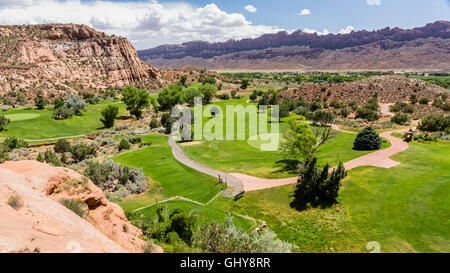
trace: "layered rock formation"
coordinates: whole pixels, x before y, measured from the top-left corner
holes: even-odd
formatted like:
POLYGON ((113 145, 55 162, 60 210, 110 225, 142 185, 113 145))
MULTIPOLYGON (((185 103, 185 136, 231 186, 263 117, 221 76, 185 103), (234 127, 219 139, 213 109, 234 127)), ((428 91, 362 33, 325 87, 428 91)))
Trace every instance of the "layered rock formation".
POLYGON ((409 69, 450 69, 450 22, 444 21, 439 21, 420 28, 405 30, 398 28, 387 28, 371 32, 365 31, 358 31, 347 34, 332 34, 324 35, 310 34, 300 31, 296 31, 291 34, 284 32, 273 34, 267 34, 255 39, 230 40, 222 43, 190 42, 179 45, 165 45, 137 52, 141 58, 160 68, 173 68, 188 65, 193 65, 217 69, 330 69, 334 70, 367 69, 390 69, 394 68, 409 69))
MULTIPOLYGON (((66 168, 56 167, 34 161, 10 161, 0 165, 0 219, 8 219, 0 222, 0 252, 31 251, 37 249, 41 252, 69 252, 73 251, 90 252, 143 252, 144 241, 139 238, 143 233, 128 221, 123 211, 119 206, 108 201, 102 191, 91 182, 75 171, 66 168), (88 205, 89 213, 85 220, 72 212, 58 202, 63 198, 68 198, 82 201, 88 205), (23 206, 16 210, 6 203, 11 194, 19 195, 23 201, 23 206), (77 180, 83 183, 72 183, 77 180)), ((154 252, 162 252, 161 248, 155 246, 154 252)))
POLYGON ((138 58, 136 51, 129 41, 125 38, 107 35, 83 25, 37 25, 15 26, 0 26, 0 93, 6 93, 12 91, 25 90, 28 94, 40 91, 45 92, 75 92, 100 89, 110 87, 118 88, 128 85, 139 86, 149 88, 161 86, 165 83, 158 70, 138 58))

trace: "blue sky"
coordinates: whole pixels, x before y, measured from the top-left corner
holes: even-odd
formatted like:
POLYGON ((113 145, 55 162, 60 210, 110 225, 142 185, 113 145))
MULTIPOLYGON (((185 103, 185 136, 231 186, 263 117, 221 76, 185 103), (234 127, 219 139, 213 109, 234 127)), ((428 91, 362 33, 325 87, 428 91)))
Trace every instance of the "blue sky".
POLYGON ((393 27, 410 28, 421 26, 439 20, 450 20, 450 0, 276 0, 143 0, 137 1, 124 0, 0 0, 0 24, 74 23, 87 25, 110 34, 128 37, 138 50, 165 44, 180 43, 193 40, 222 41, 252 37, 257 37, 265 33, 272 33, 283 30, 292 31, 299 29, 309 33, 316 32, 320 35, 330 33, 348 33, 353 30, 371 30, 383 28, 387 26, 393 27))

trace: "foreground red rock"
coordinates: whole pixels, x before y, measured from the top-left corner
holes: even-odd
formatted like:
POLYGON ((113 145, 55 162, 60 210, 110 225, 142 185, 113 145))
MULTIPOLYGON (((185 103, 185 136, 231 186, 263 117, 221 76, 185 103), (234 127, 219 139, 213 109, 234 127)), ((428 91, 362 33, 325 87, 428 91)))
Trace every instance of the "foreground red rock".
MULTIPOLYGON (((109 202, 101 190, 80 174, 67 168, 55 167, 35 161, 10 161, 0 165, 0 218, 9 220, 0 222, 0 252, 18 251, 25 248, 33 249, 37 246, 41 252, 69 252, 68 246, 78 248, 78 243, 82 252, 143 252, 142 246, 146 243, 138 237, 143 233, 128 221, 122 209, 117 205, 109 202), (89 216, 84 220, 57 202, 62 198, 68 198, 85 201, 89 208, 89 216), (24 206, 17 211, 8 205, 6 200, 14 192, 18 194, 24 199, 24 206), (76 178, 85 182, 75 186, 66 186, 76 178)), ((162 252, 162 248, 156 248, 154 252, 162 252)))

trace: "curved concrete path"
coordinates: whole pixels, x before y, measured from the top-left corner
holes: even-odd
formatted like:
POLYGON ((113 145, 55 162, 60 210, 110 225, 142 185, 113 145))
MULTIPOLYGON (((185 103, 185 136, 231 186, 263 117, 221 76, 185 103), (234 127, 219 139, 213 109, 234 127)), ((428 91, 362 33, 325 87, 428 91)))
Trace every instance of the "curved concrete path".
POLYGON ((180 162, 185 165, 200 172, 204 173, 217 178, 225 182, 230 190, 224 191, 223 195, 226 196, 234 197, 238 195, 244 191, 244 185, 242 181, 238 178, 226 173, 218 171, 198 163, 186 156, 183 152, 181 148, 176 142, 176 136, 169 136, 168 144, 172 149, 172 153, 175 158, 180 162))
MULTIPOLYGON (((233 189, 233 193, 223 194, 225 195, 234 197, 243 191, 253 191, 292 184, 297 182, 298 177, 293 177, 281 179, 266 179, 252 176, 240 173, 226 173, 215 170, 196 162, 185 155, 180 146, 175 142, 175 137, 171 136, 169 139, 169 144, 172 148, 172 152, 175 158, 182 163, 200 172, 222 179, 233 189)), ((381 133, 380 136, 385 138, 390 141, 391 145, 390 147, 383 150, 376 151, 372 153, 359 157, 344 163, 345 170, 349 170, 361 166, 370 166, 386 168, 390 168, 398 165, 401 163, 390 159, 390 156, 408 149, 408 144, 402 140, 391 135, 392 133, 399 132, 404 132, 408 129, 402 129, 404 130, 399 130, 381 133)), ((332 125, 332 128, 337 131, 355 134, 357 133, 340 129, 338 125, 332 125)))

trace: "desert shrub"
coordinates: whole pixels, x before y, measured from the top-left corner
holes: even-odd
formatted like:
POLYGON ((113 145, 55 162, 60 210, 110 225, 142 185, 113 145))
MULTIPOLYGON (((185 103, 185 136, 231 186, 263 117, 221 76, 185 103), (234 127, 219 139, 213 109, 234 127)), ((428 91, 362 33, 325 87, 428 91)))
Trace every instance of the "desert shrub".
POLYGON ((409 121, 409 119, 407 115, 405 114, 398 113, 396 114, 395 115, 395 116, 391 118, 391 121, 397 124, 401 124, 400 125, 404 124, 409 121))
POLYGON ((152 118, 149 124, 150 128, 153 129, 161 127, 161 123, 158 119, 154 118, 152 118))
POLYGON ((422 119, 422 120, 418 125, 418 129, 422 131, 433 132, 442 131, 446 131, 450 130, 450 116, 448 115, 429 115, 422 119))
POLYGON ((409 99, 411 104, 417 104, 418 100, 417 95, 413 94, 411 95, 410 95, 409 99))
POLYGON ((202 223, 194 234, 192 246, 201 250, 205 253, 291 253, 294 247, 290 244, 279 240, 274 232, 267 230, 260 233, 249 234, 236 228, 229 220, 227 224, 222 224, 215 222, 206 222, 202 223))
POLYGON ((76 163, 79 162, 80 162, 92 156, 96 156, 96 152, 95 148, 92 147, 85 144, 78 144, 73 146, 72 147, 70 151, 72 158, 76 163))
POLYGON ((135 144, 141 144, 143 139, 141 136, 132 136, 134 137, 130 137, 127 139, 129 143, 134 145, 135 144))
POLYGON ((365 108, 370 109, 374 111, 378 111, 379 107, 378 102, 378 98, 376 94, 371 98, 370 98, 366 104, 365 104, 363 108, 365 108))
POLYGON ((341 112, 340 113, 341 116, 343 117, 347 117, 350 113, 350 111, 346 108, 342 108, 341 112))
POLYGON ((22 139, 21 139, 14 137, 7 137, 1 145, 9 152, 15 149, 22 148, 26 148, 28 147, 28 143, 22 139))
POLYGON ((375 130, 371 127, 366 127, 360 132, 359 132, 353 144, 353 149, 358 150, 377 150, 381 148, 382 144, 382 140, 381 138, 375 130))
POLYGON ((21 196, 17 194, 13 193, 8 197, 7 204, 16 210, 20 209, 23 205, 23 200, 21 196))
POLYGON ((390 111, 393 112, 397 113, 398 112, 411 113, 415 112, 414 111, 413 107, 409 104, 401 102, 398 102, 394 105, 390 106, 390 111))
POLYGON ((104 190, 107 190, 111 192, 118 192, 121 188, 126 190, 124 195, 134 194, 138 194, 144 191, 148 188, 148 184, 147 179, 142 169, 138 169, 133 167, 123 166, 109 159, 107 162, 101 163, 94 161, 87 162, 87 166, 83 174, 88 177, 98 186, 104 190))
POLYGON ((118 150, 120 151, 124 150, 128 150, 132 147, 131 146, 130 142, 126 139, 122 139, 119 144, 118 146, 118 150))
POLYGON ((119 113, 119 106, 109 105, 101 111, 102 118, 99 120, 104 124, 105 128, 110 128, 114 126, 115 119, 116 119, 119 113))
POLYGON ((372 109, 364 107, 362 107, 357 109, 357 113, 355 118, 359 118, 364 119, 370 121, 374 121, 379 119, 379 115, 372 109))
POLYGON ((329 106, 334 108, 339 109, 343 107, 344 107, 344 103, 339 101, 334 100, 332 101, 331 101, 329 106))
POLYGON ((250 79, 246 78, 242 78, 244 79, 241 79, 241 83, 240 88, 243 89, 247 89, 250 82, 250 79))
POLYGON ((79 115, 81 114, 81 112, 86 110, 86 104, 84 100, 80 97, 74 94, 70 96, 65 103, 65 105, 67 108, 72 110, 74 114, 79 115))
POLYGON ((36 159, 38 162, 44 163, 45 161, 45 159, 42 153, 39 153, 36 159))
POLYGON ((0 132, 3 131, 7 130, 6 129, 5 126, 10 123, 10 119, 5 117, 6 116, 0 116, 0 132))
POLYGON ((225 93, 223 94, 217 95, 217 99, 218 98, 222 100, 228 100, 230 99, 230 95, 225 93))
POLYGON ((67 198, 62 198, 60 201, 60 203, 73 212, 82 218, 86 218, 89 214, 89 209, 86 203, 80 200, 69 199, 67 198))
POLYGON ((63 153, 70 152, 71 148, 71 147, 70 143, 67 140, 61 139, 57 141, 54 147, 54 151, 57 153, 63 153))
POLYGON ((68 160, 69 161, 66 154, 64 153, 62 153, 61 156, 60 161, 64 164, 68 164, 68 160))
POLYGON ((421 97, 423 98, 420 98, 419 103, 422 104, 427 105, 429 103, 429 99, 425 97, 421 97))
POLYGON ((45 162, 54 166, 62 166, 64 165, 54 152, 47 150, 44 154, 44 158, 45 162))

